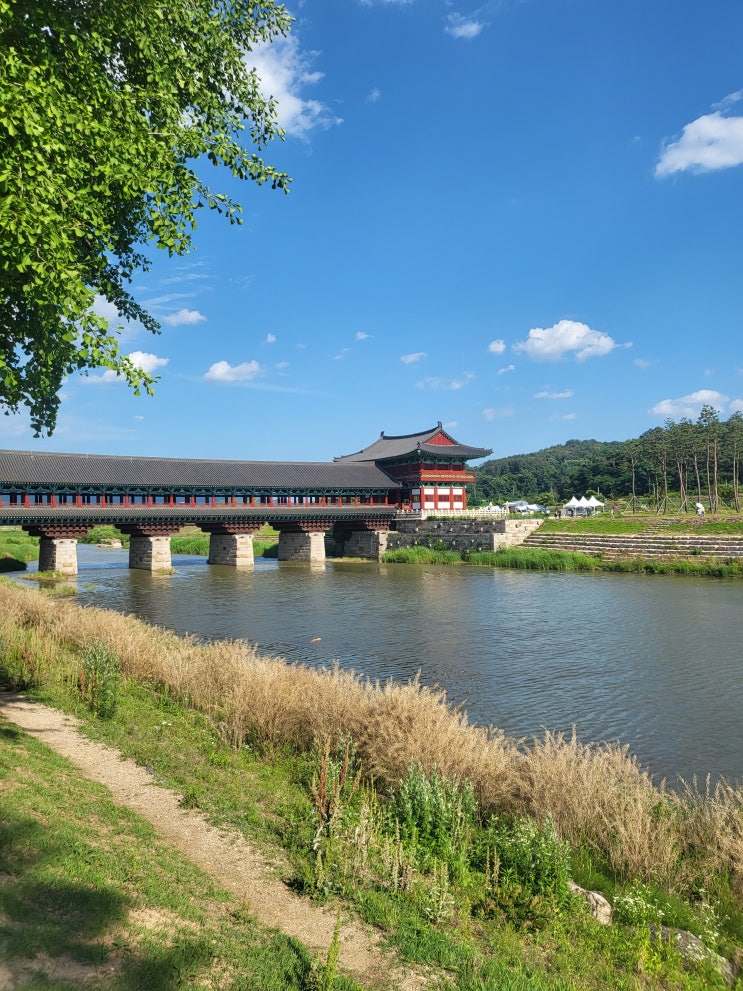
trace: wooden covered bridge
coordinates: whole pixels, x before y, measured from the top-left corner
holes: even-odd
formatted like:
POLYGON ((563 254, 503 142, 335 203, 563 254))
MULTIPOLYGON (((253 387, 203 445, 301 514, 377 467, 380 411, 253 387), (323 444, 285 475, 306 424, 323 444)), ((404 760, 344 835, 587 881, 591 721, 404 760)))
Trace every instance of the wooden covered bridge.
POLYGON ((465 461, 490 454, 490 450, 459 445, 441 426, 416 434, 380 438, 364 450, 326 462, 260 462, 149 458, 0 450, 0 525, 19 526, 40 538, 40 570, 77 572, 76 540, 96 525, 111 524, 130 535, 129 567, 156 571, 170 566, 170 537, 190 523, 210 534, 209 563, 248 567, 253 565, 253 534, 267 523, 279 530, 279 560, 316 561, 325 559, 324 536, 334 526, 343 529, 348 555, 378 558, 386 544, 386 537, 398 513, 419 509, 466 510, 466 484, 474 479, 465 461))

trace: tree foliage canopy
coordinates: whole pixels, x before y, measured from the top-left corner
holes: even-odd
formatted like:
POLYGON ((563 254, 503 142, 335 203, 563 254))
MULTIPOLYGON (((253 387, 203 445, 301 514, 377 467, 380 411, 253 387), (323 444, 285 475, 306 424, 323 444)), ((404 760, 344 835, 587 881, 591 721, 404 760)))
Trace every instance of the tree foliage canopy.
POLYGON ((280 135, 273 102, 262 95, 247 54, 256 46, 287 32, 291 18, 271 0, 0 0, 0 405, 7 414, 28 406, 36 434, 55 428, 61 380, 73 371, 101 367, 116 370, 136 392, 152 389, 153 379, 120 352, 118 334, 92 309, 96 295, 113 304, 124 320, 137 320, 153 332, 159 325, 127 291, 134 272, 148 266, 143 249, 149 242, 176 255, 189 251, 199 208, 213 208, 238 223, 240 208, 229 196, 212 191, 195 170, 197 162, 226 167, 237 178, 288 190, 289 177, 264 162, 259 154, 270 139, 280 135))
POLYGON ((739 512, 743 510, 743 412, 735 411, 723 422, 715 408, 705 404, 696 421, 667 419, 665 425, 652 428, 639 437, 623 441, 570 440, 566 443, 532 453, 485 461, 475 472, 478 497, 496 502, 525 498, 541 502, 558 503, 576 495, 598 491, 608 498, 629 498, 634 506, 640 499, 660 513, 674 509, 688 511, 695 501, 705 500, 713 513, 723 504, 739 512))

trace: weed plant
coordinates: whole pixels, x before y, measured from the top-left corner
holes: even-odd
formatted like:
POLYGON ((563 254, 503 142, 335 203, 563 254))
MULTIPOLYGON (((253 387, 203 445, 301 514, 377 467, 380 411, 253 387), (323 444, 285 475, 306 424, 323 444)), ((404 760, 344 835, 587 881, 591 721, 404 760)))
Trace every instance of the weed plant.
POLYGON ((78 682, 80 697, 94 715, 104 719, 113 718, 118 702, 120 676, 118 660, 115 654, 104 644, 99 641, 94 641, 84 650, 78 682))

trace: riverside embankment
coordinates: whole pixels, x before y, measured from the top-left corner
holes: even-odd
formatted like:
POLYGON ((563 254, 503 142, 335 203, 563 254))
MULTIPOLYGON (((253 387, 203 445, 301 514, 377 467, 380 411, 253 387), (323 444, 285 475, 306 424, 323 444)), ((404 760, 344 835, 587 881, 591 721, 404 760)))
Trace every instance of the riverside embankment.
POLYGON ((127 617, 50 599, 3 582, 0 586, 3 676, 85 719, 90 732, 121 747, 219 820, 280 839, 293 866, 294 885, 308 894, 341 897, 389 933, 404 956, 448 969, 453 988, 508 985, 512 989, 628 987, 641 967, 644 987, 723 987, 707 962, 700 969, 682 962, 672 943, 649 942, 647 922, 659 918, 698 933, 729 957, 734 955, 741 916, 738 901, 742 877, 740 792, 723 785, 712 791, 672 793, 652 783, 622 748, 583 746, 573 739, 548 734, 526 747, 473 725, 449 707, 443 694, 412 685, 374 686, 342 671, 315 671, 259 655, 243 644, 204 644, 179 638, 127 617), (568 872, 580 882, 601 885, 617 909, 617 923, 605 935, 564 893, 568 872), (543 850, 539 878, 521 873, 535 849, 543 850), (276 782, 281 767, 293 781, 291 800, 276 782), (431 776, 427 785, 410 777, 411 764, 431 776), (645 908, 639 926, 629 910, 639 899, 645 908), (422 821, 443 825, 443 831, 422 832, 422 821), (374 794, 354 782, 375 778, 374 794), (407 832, 405 809, 419 825, 407 832), (103 711, 114 692, 117 704, 103 711), (460 786, 472 782, 471 798, 460 786))

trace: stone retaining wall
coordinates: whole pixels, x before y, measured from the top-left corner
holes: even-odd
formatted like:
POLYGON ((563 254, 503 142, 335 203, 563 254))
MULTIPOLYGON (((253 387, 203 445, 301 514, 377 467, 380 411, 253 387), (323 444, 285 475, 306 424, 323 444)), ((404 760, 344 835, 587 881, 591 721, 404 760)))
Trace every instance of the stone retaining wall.
POLYGON ((507 547, 519 545, 542 524, 542 519, 523 519, 513 518, 493 520, 471 519, 464 520, 406 519, 397 518, 396 529, 388 534, 387 550, 419 546, 432 546, 442 542, 448 549, 463 551, 492 551, 507 547))

